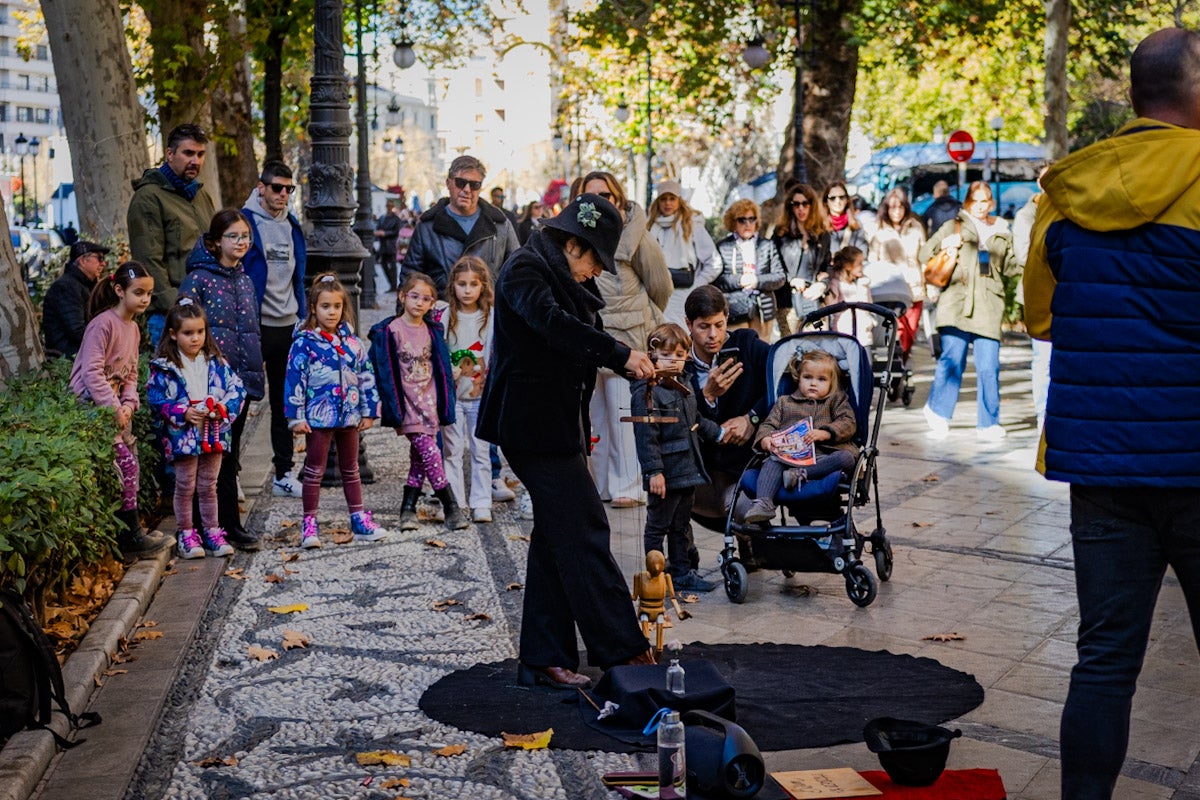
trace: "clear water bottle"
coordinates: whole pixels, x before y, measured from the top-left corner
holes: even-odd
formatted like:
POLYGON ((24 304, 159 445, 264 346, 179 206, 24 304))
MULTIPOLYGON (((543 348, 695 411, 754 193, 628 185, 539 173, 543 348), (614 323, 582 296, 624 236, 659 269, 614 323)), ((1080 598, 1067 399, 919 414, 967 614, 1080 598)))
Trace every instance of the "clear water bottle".
POLYGON ((687 798, 686 783, 685 728, 677 711, 669 711, 663 718, 658 728, 657 735, 659 786, 659 800, 687 798))
POLYGON ((666 687, 668 691, 680 696, 685 695, 685 670, 680 664, 678 659, 671 659, 670 664, 666 672, 666 687))

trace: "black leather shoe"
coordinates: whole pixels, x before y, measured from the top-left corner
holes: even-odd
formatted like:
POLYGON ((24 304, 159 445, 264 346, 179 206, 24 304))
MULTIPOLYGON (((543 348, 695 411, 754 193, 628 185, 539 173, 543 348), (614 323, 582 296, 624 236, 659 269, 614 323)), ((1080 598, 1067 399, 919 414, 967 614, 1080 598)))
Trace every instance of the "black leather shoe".
POLYGON ((570 690, 586 688, 591 685, 591 679, 564 667, 533 667, 520 663, 518 667, 518 683, 524 686, 543 685, 557 689, 570 690))
POLYGON ((226 529, 226 541, 241 550, 248 551, 259 551, 262 547, 262 543, 260 537, 256 534, 251 533, 242 527, 238 526, 239 527, 226 529))

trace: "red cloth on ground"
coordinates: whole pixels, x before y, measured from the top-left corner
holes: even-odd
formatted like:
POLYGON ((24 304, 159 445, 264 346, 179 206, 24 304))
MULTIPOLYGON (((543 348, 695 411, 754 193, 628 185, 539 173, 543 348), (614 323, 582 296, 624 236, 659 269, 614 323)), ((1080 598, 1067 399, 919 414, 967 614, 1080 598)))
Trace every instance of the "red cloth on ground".
POLYGON ((1006 792, 998 771, 993 769, 968 769, 964 770, 945 770, 938 780, 928 787, 903 786, 893 783, 885 771, 868 771, 860 773, 863 778, 882 791, 882 800, 1006 800, 1006 792))

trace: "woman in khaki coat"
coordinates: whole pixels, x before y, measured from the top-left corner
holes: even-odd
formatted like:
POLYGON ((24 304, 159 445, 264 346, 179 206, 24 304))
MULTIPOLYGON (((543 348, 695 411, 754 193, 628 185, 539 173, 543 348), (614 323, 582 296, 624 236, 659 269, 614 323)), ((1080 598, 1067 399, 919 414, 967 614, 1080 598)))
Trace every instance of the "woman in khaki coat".
POLYGON ((918 257, 922 265, 941 250, 957 250, 957 262, 949 283, 941 292, 937 307, 936 320, 942 348, 928 402, 923 410, 933 438, 945 438, 961 387, 968 347, 972 348, 977 379, 977 436, 984 441, 998 441, 1007 435, 999 423, 999 350, 1005 301, 1005 282, 1019 279, 1022 269, 1013 255, 1011 234, 1006 221, 992 214, 995 206, 990 185, 977 180, 970 185, 966 202, 956 218, 943 224, 920 249, 918 257))
MULTIPOLYGON (((614 204, 624 220, 624 228, 615 256, 617 275, 604 273, 595 280, 606 305, 600 312, 605 331, 632 349, 645 350, 650 331, 665 320, 663 313, 673 291, 673 283, 662 250, 646 229, 647 215, 637 204, 628 200, 619 181, 610 172, 595 171, 585 175, 579 185, 582 192, 596 194, 614 204)), ((630 414, 631 398, 629 381, 607 369, 599 369, 590 408, 593 433, 598 439, 592 452, 592 469, 600 495, 616 508, 628 508, 641 504, 644 500, 633 425, 619 421, 621 416, 630 414)))

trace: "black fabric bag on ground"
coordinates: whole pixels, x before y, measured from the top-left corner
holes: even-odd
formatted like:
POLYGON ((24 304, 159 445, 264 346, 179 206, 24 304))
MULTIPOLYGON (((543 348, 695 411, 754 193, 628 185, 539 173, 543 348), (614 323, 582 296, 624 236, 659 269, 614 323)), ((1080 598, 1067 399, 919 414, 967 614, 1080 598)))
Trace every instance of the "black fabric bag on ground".
POLYGON ((685 672, 685 695, 676 695, 666 689, 666 663, 655 665, 620 666, 609 669, 588 696, 602 709, 607 700, 619 705, 618 711, 603 720, 597 720, 595 709, 582 696, 578 699, 585 722, 593 728, 626 743, 650 745, 656 741, 655 734, 644 734, 643 729, 660 710, 666 708, 682 713, 694 710, 708 711, 730 721, 736 721, 735 691, 711 662, 705 660, 680 660, 685 672))
POLYGON ((102 720, 95 712, 74 715, 67 704, 61 669, 51 644, 21 596, 8 590, 0 590, 0 741, 26 728, 48 730, 59 745, 65 748, 73 747, 86 740, 68 741, 47 727, 51 721, 52 701, 56 703, 69 720, 73 728, 91 727, 102 720))

